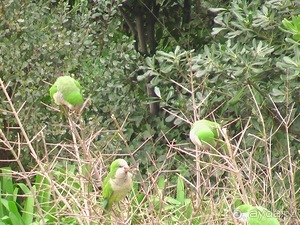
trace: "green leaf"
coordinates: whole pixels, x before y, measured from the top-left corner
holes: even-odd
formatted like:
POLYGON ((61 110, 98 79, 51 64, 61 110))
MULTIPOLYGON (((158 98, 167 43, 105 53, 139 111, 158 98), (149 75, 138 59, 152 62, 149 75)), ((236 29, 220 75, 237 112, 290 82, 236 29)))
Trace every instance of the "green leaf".
POLYGON ((217 35, 219 33, 224 30, 227 30, 227 28, 218 27, 214 27, 212 30, 211 34, 213 35, 217 35))
MULTIPOLYGON (((1 219, 4 215, 5 217, 5 209, 1 201, 0 202, 0 217, 1 219)), ((0 196, 2 196, 2 184, 0 181, 0 196)), ((1 197, 0 199, 2 199, 1 197)))
POLYGON ((293 65, 297 67, 299 65, 294 61, 292 60, 294 59, 289 58, 291 57, 286 56, 282 58, 284 59, 283 60, 285 63, 293 65))
POLYGON ((33 222, 34 216, 34 197, 32 196, 28 196, 30 197, 27 197, 24 203, 24 207, 23 211, 24 210, 22 214, 22 218, 25 224, 29 224, 33 222))
POLYGON ((9 217, 12 223, 12 224, 25 225, 23 221, 22 220, 21 216, 14 214, 16 213, 10 212, 9 213, 9 217))
POLYGON ((160 190, 164 190, 165 186, 165 176, 161 175, 162 176, 159 176, 157 185, 160 190))
POLYGON ((175 126, 176 125, 179 125, 183 123, 183 120, 180 118, 176 118, 174 121, 175 126))
POLYGON ((167 53, 163 51, 157 51, 157 54, 164 57, 174 59, 175 58, 174 53, 170 52, 172 53, 167 53))
MULTIPOLYGON (((22 218, 25 224, 29 224, 33 222, 33 218, 34 214, 33 215, 34 209, 34 199, 33 194, 35 193, 31 193, 30 189, 23 183, 18 183, 17 185, 19 186, 24 193, 26 197, 23 208, 22 218)), ((35 190, 35 185, 34 188, 35 190)))
POLYGON ((180 204, 184 204, 185 202, 185 192, 184 183, 183 179, 179 176, 178 175, 177 181, 177 185, 176 192, 177 190, 176 199, 180 202, 182 203, 180 204))
POLYGON ((159 87, 155 86, 154 89, 155 94, 160 98, 161 98, 161 93, 159 87))
POLYGON ((172 98, 174 94, 174 90, 172 88, 171 91, 170 89, 166 98, 166 101, 168 101, 172 98))
POLYGON ((300 33, 296 33, 298 34, 295 34, 292 36, 294 40, 299 41, 300 39, 300 33))
POLYGON ((3 198, 0 198, 1 205, 8 211, 9 211, 8 200, 3 198))
POLYGON ((168 64, 170 65, 162 65, 160 69, 160 70, 162 73, 167 74, 171 72, 174 67, 174 65, 172 64, 168 64))
POLYGON ((7 198, 11 200, 13 199, 14 190, 14 186, 12 180, 12 173, 11 168, 7 167, 3 168, 1 168, 2 176, 2 189, 3 193, 9 194, 7 198))
POLYGON ((181 205, 181 202, 176 199, 169 196, 166 196, 165 199, 166 202, 173 205, 181 205))
POLYGON ((15 187, 13 193, 13 197, 12 195, 13 199, 12 200, 16 202, 17 202, 18 195, 19 191, 19 188, 17 187, 15 187))
POLYGON ((145 73, 142 75, 137 76, 137 81, 141 81, 145 79, 149 76, 149 73, 145 73))
POLYGON ((210 11, 214 13, 217 13, 228 10, 225 8, 209 8, 209 12, 210 11))
POLYGON ((36 194, 38 198, 38 202, 39 202, 42 208, 45 212, 48 212, 50 207, 51 194, 51 190, 49 187, 49 181, 43 175, 39 174, 38 174, 36 176, 36 194))
POLYGON ((165 121, 169 123, 170 122, 171 122, 175 119, 175 115, 171 114, 172 115, 167 116, 165 120, 165 121))
POLYGON ((274 96, 282 96, 283 95, 284 97, 285 93, 280 90, 276 88, 273 88, 271 94, 274 96))
POLYGON ((9 216, 13 224, 23 225, 23 224, 25 225, 22 219, 22 216, 21 216, 17 206, 16 203, 17 202, 12 201, 8 201, 9 216))
POLYGON ((234 94, 233 98, 231 98, 228 102, 229 105, 234 105, 241 100, 242 100, 243 96, 246 94, 245 87, 244 87, 236 93, 234 94))

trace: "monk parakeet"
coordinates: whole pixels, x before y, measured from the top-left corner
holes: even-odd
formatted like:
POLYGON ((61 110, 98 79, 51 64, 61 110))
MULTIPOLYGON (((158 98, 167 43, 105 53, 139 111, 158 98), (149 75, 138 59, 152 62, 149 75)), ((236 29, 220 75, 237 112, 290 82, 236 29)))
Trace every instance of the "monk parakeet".
POLYGON ((220 133, 219 128, 220 130, 220 126, 218 123, 207 120, 197 120, 199 121, 195 121, 191 128, 189 135, 190 138, 193 144, 199 147, 209 148, 210 146, 215 147, 216 147, 217 143, 216 139, 220 138, 220 133))
POLYGON ((248 225, 280 225, 279 221, 277 219, 272 212, 271 212, 265 208, 260 206, 256 206, 256 207, 249 205, 240 205, 240 206, 236 208, 233 214, 233 215, 238 221, 248 225))
POLYGON ((58 105, 66 106, 71 110, 79 111, 83 104, 83 97, 81 93, 81 86, 78 81, 73 78, 69 76, 62 76, 58 77, 55 83, 51 86, 50 91, 50 96, 55 102, 58 105))
POLYGON ((132 178, 132 174, 129 172, 130 168, 127 163, 124 159, 115 159, 117 160, 113 161, 110 167, 110 171, 106 178, 104 179, 103 186, 103 193, 102 193, 104 201, 104 214, 105 212, 106 211, 110 211, 114 202, 118 202, 123 199, 124 199, 127 194, 131 189, 133 185, 132 178))

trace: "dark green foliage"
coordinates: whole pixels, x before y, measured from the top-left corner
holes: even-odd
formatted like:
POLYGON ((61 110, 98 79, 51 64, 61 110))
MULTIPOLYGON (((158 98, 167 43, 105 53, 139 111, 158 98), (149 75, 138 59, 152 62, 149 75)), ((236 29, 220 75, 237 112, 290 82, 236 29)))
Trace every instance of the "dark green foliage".
MULTIPOLYGON (((147 59, 142 67, 147 72, 138 78, 145 79, 149 73, 156 75, 152 82, 156 89, 156 93, 161 107, 173 113, 166 118, 167 122, 174 120, 174 124, 180 123, 175 115, 186 118, 190 118, 193 111, 189 101, 191 94, 191 76, 194 76, 195 99, 197 104, 203 102, 199 116, 203 117, 210 114, 216 107, 220 107, 214 112, 221 120, 230 121, 236 118, 242 118, 242 124, 252 116, 250 131, 262 134, 261 122, 253 112, 260 109, 268 130, 275 125, 280 127, 282 120, 280 116, 284 118, 290 115, 290 134, 299 134, 298 117, 299 109, 289 109, 291 105, 298 102, 298 73, 297 62, 299 47, 298 43, 285 42, 285 37, 289 36, 281 30, 283 19, 285 25, 290 27, 288 32, 295 36, 297 32, 296 16, 293 20, 294 25, 286 19, 287 15, 286 9, 295 7, 296 3, 285 1, 281 4, 267 2, 263 4, 259 1, 253 1, 249 3, 241 1, 233 1, 228 8, 215 8, 210 10, 216 14, 214 27, 211 32, 215 37, 211 44, 207 45, 199 52, 185 51, 177 47, 174 52, 164 52, 158 51, 155 57, 147 59), (278 14, 274 15, 274 10, 278 10, 278 14)), ((280 131, 273 139, 279 139, 278 143, 282 143, 282 135, 280 131)), ((283 157, 285 152, 276 148, 274 154, 281 152, 284 154, 276 157, 283 157)), ((245 140, 247 145, 253 145, 249 136, 249 140, 245 140)))
MULTIPOLYGON (((2 2, 1 7, 0 59, 1 63, 0 70, 0 78, 9 85, 7 89, 17 109, 25 103, 19 115, 22 121, 26 122, 26 129, 29 135, 34 135, 45 126, 48 128, 44 130, 47 143, 70 138, 60 114, 50 109, 46 104, 53 106, 48 92, 50 85, 54 83, 57 77, 63 74, 68 75, 74 73, 76 78, 82 83, 84 98, 91 97, 91 101, 84 115, 92 130, 96 127, 108 127, 111 122, 110 116, 113 112, 119 118, 125 118, 128 112, 136 111, 137 106, 135 96, 141 96, 137 83, 130 73, 135 70, 131 65, 136 63, 137 55, 133 50, 130 40, 116 29, 121 25, 118 18, 113 18, 117 12, 115 8, 107 12, 108 2, 102 2, 97 5, 74 4, 71 11, 68 4, 61 1, 57 2, 54 7, 50 1, 26 1, 21 3, 8 1, 2 2)), ((16 124, 6 112, 1 110, 1 120, 4 126, 3 132, 11 137, 16 137, 17 131, 10 128, 16 124)), ((41 148, 40 143, 37 139, 34 143, 37 151, 41 148)), ((24 148, 23 159, 31 164, 24 148)), ((1 102, 1 109, 9 109, 5 102, 1 102)))

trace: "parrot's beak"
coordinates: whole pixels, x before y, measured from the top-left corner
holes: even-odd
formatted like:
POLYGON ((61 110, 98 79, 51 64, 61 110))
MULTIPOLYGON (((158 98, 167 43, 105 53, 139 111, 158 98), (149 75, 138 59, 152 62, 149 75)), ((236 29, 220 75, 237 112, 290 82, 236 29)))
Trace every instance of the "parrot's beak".
POLYGON ((130 167, 129 166, 125 166, 127 167, 124 167, 124 170, 127 174, 130 170, 130 167))

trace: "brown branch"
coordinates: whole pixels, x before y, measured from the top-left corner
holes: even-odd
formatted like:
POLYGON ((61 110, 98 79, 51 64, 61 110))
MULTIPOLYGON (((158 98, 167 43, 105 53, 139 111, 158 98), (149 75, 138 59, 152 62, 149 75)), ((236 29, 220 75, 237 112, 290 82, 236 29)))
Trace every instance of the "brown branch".
POLYGON ((141 10, 137 10, 140 11, 135 14, 135 18, 137 30, 139 44, 140 48, 140 52, 144 55, 148 55, 147 44, 144 25, 144 21, 143 12, 141 10))
POLYGON ((146 16, 147 26, 147 34, 149 43, 150 55, 154 55, 156 51, 156 47, 155 32, 155 23, 156 23, 159 11, 159 5, 156 4, 155 0, 151 0, 153 1, 147 1, 147 12, 146 16))

